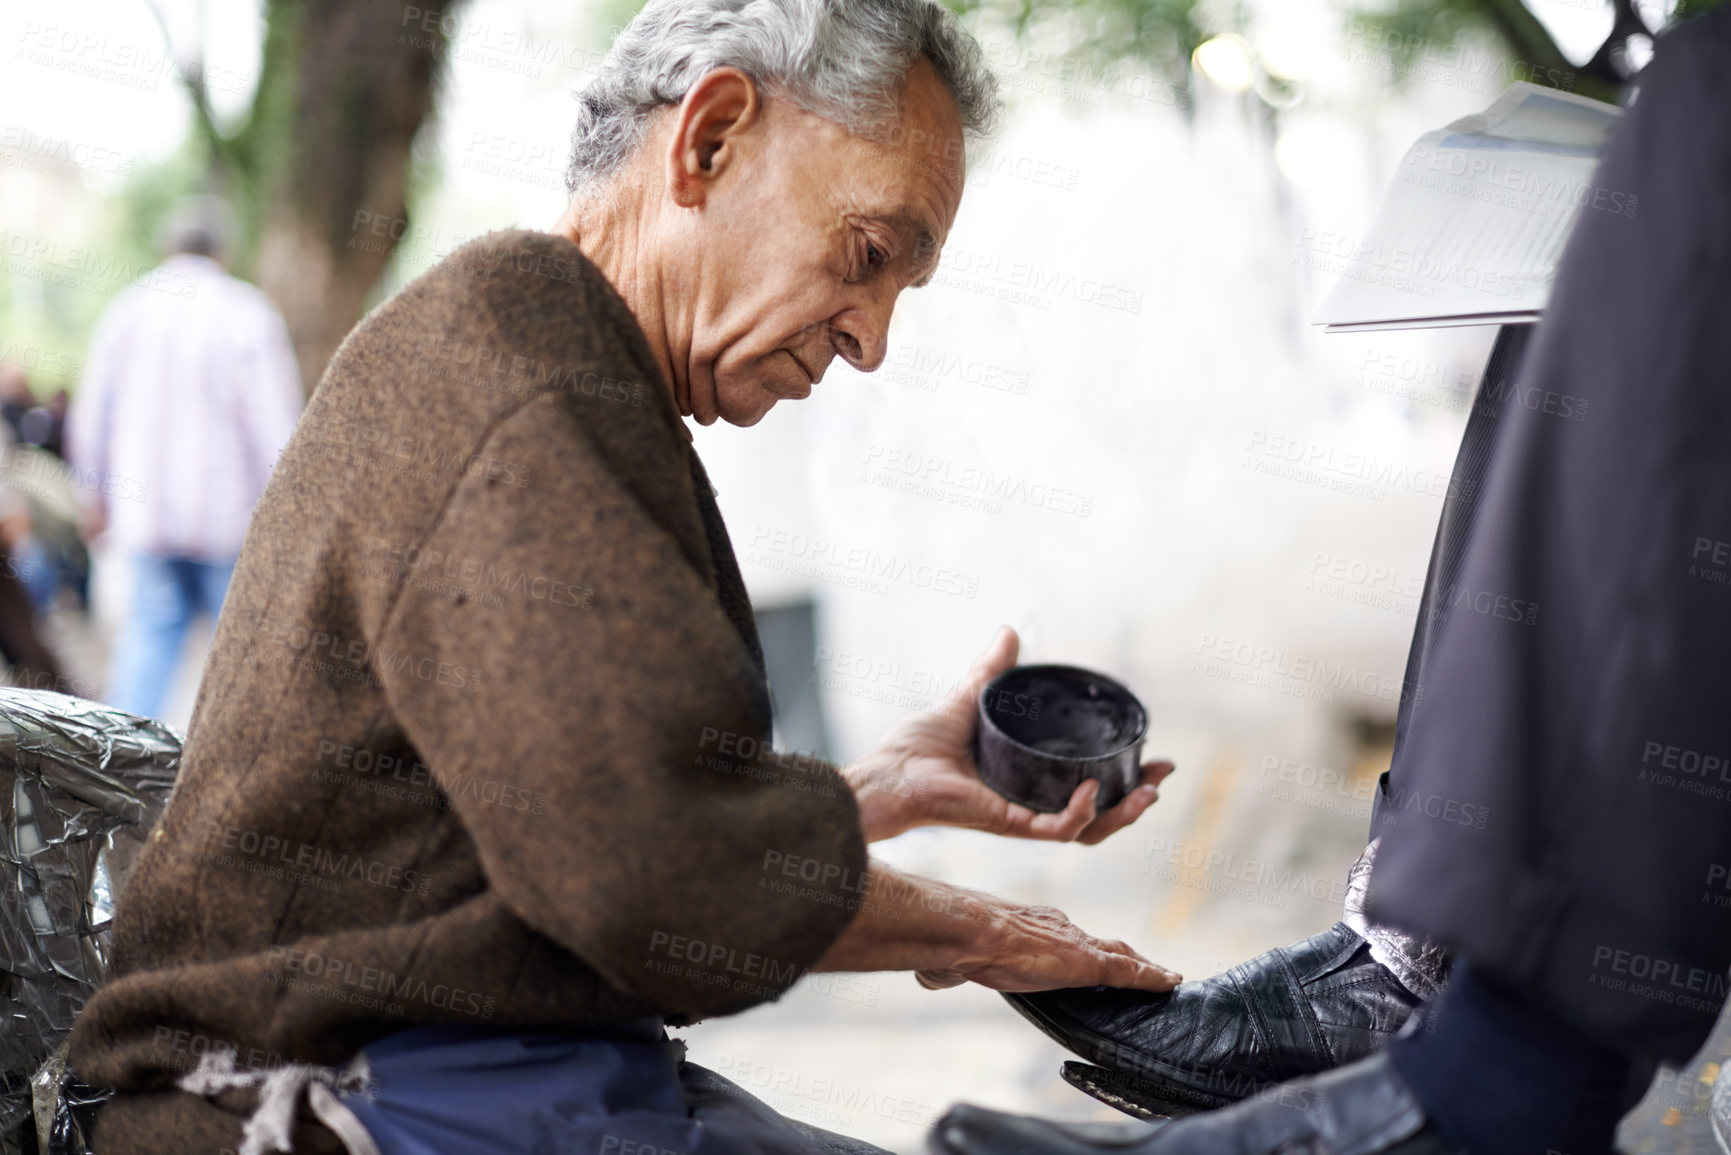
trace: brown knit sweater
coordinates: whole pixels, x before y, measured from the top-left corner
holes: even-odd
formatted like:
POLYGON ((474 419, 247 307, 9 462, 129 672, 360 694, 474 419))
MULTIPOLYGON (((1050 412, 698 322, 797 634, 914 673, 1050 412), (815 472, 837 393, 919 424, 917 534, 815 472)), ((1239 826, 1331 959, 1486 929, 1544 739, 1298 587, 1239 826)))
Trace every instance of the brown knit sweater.
POLYGON ((656 1014, 682 1019, 734 1012, 779 995, 837 936, 853 909, 866 857, 852 796, 830 766, 766 755, 771 715, 749 605, 710 490, 642 334, 620 297, 572 243, 552 235, 508 231, 467 245, 377 310, 346 339, 313 397, 257 509, 205 669, 176 793, 119 906, 110 981, 87 1006, 72 1038, 71 1062, 83 1080, 127 1091, 127 1150, 197 1150, 161 1131, 202 1101, 162 1091, 212 1047, 234 1047, 242 1068, 292 1061, 339 1066, 370 1039, 423 1022, 567 1027, 656 1014), (800 886, 788 885, 787 862, 815 863, 800 886))

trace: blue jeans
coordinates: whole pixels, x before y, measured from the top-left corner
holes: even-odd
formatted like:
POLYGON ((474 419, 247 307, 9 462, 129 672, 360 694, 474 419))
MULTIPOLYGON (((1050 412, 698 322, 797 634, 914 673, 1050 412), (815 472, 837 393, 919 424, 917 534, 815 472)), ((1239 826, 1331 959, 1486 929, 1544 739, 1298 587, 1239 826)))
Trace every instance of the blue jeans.
POLYGON ((158 717, 178 666, 189 626, 202 612, 215 619, 224 601, 236 562, 213 562, 184 557, 141 552, 134 556, 132 606, 117 638, 111 665, 106 701, 118 709, 154 719, 158 717))
POLYGON ((558 1032, 522 1032, 443 1026, 416 1028, 386 1037, 364 1048, 373 1080, 371 1096, 345 1095, 344 1101, 384 1155, 889 1155, 880 1149, 782 1116, 722 1076, 682 1060, 683 1046, 667 1041, 656 1021, 619 1024, 614 1038, 558 1032))

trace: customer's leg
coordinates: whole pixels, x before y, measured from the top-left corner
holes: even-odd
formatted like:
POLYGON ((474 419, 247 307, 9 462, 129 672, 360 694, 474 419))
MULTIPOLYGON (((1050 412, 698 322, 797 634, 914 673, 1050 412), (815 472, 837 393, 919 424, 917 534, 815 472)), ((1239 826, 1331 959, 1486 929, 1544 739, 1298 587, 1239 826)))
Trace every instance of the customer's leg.
MULTIPOLYGON (((1731 732, 1726 655, 1731 626, 1731 334, 1722 313, 1731 288, 1731 137, 1698 110, 1731 101, 1731 12, 1714 13, 1664 38, 1593 182, 1593 202, 1574 229, 1543 324, 1512 388, 1504 395, 1478 513, 1447 595, 1404 740, 1399 787, 1385 799, 1369 914, 1455 945, 1469 969, 1388 1052, 1336 1072, 1283 1085, 1265 1100, 1180 1122, 1134 1146, 1141 1155, 1260 1155, 1314 1149, 1410 1153, 1464 1145, 1479 1155, 1607 1152, 1629 1075, 1654 1058, 1681 1064, 1703 1043, 1724 1001, 1731 958, 1731 732)), ((1000 1151, 1022 1122, 965 1110, 939 1124, 944 1151, 1000 1151)), ((1017 1148, 1029 1155, 1094 1149, 1071 1136, 1052 1134, 1017 1148)))
POLYGON ((1617 192, 1625 212, 1582 210, 1543 323, 1503 414, 1477 520, 1407 735, 1401 794, 1384 835, 1367 907, 1372 916, 1455 943, 1475 972, 1607 1046, 1682 1062, 1702 1044, 1725 996, 1731 941, 1731 728, 1726 657, 1731 625, 1731 335, 1722 304, 1731 289, 1731 139, 1696 112, 1731 98, 1731 13, 1713 13, 1665 37, 1593 184, 1617 192))
POLYGON ((194 574, 170 557, 141 552, 131 559, 132 594, 129 611, 116 637, 106 700, 119 709, 151 718, 157 717, 172 681, 198 597, 194 574))

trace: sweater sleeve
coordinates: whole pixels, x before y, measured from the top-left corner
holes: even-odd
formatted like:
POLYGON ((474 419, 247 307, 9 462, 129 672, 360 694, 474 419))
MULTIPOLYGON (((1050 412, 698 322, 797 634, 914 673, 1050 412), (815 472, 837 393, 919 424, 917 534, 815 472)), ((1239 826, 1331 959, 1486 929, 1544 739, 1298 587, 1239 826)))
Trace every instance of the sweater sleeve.
POLYGON ((530 402, 502 421, 475 454, 438 522, 412 558, 372 659, 393 711, 473 839, 490 886, 525 923, 583 959, 613 985, 678 1015, 698 1016, 733 1011, 778 995, 821 955, 863 899, 865 851, 853 797, 833 767, 771 755, 761 679, 710 583, 608 469, 575 419, 558 407, 530 402))

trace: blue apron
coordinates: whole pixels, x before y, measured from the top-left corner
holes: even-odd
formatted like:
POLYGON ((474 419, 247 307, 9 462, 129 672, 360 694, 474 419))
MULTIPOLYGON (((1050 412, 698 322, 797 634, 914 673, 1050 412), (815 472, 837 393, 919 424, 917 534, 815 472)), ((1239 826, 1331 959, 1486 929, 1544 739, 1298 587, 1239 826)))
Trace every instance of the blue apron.
POLYGON ((371 1076, 368 1094, 345 1094, 342 1101, 372 1137, 382 1155, 885 1155, 882 1149, 783 1117, 726 1078, 683 1060, 683 1044, 667 1040, 658 1020, 642 1020, 582 1034, 433 1026, 393 1034, 364 1048, 371 1076))

